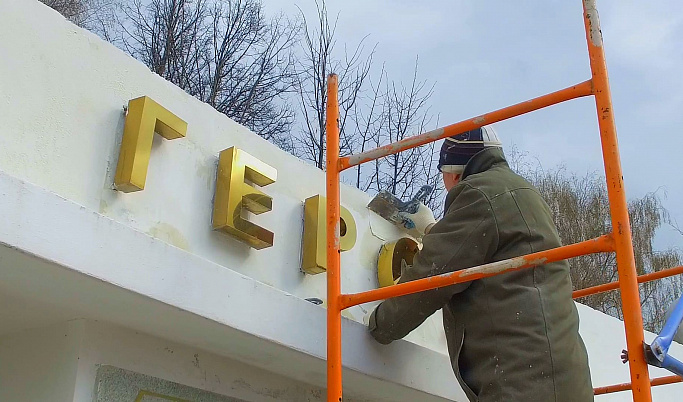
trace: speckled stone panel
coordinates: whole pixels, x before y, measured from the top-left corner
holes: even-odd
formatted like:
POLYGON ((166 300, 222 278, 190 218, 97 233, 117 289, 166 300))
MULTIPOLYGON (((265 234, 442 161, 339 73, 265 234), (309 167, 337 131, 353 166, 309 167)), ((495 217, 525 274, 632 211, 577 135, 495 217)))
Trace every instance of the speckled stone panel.
POLYGON ((154 377, 110 366, 99 366, 97 373, 94 396, 94 402, 166 402, 170 401, 177 402, 247 402, 243 400, 225 396, 154 377))

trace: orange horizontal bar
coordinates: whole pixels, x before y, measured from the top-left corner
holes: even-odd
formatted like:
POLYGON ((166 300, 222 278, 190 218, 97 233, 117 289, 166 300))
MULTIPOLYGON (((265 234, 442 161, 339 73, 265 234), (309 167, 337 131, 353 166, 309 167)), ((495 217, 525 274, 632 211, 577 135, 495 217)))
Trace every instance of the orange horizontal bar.
POLYGON ((490 124, 494 123, 569 100, 594 94, 592 81, 588 80, 579 84, 517 104, 450 125, 425 133, 407 138, 397 142, 349 156, 340 158, 339 163, 340 171, 373 160, 432 142, 447 137, 455 135, 490 124))
MULTIPOLYGON (((624 383, 620 384, 602 387, 594 388, 594 395, 598 395, 617 392, 631 390, 631 383, 624 383)), ((651 386, 655 386, 671 384, 675 383, 682 382, 683 380, 680 376, 674 375, 672 376, 662 377, 654 379, 651 379, 651 386)))
MULTIPOLYGON (((619 281, 617 281, 583 289, 577 290, 572 293, 574 299, 618 289, 619 287, 619 281)), ((683 273, 683 266, 674 267, 651 273, 642 275, 637 277, 637 283, 644 283, 683 273)))
POLYGON ((400 284, 364 292, 352 294, 344 294, 340 296, 340 305, 342 310, 355 305, 419 292, 460 283, 467 282, 509 272, 575 257, 581 255, 614 251, 614 243, 612 235, 608 234, 597 238, 578 243, 487 264, 466 269, 425 278, 400 284))

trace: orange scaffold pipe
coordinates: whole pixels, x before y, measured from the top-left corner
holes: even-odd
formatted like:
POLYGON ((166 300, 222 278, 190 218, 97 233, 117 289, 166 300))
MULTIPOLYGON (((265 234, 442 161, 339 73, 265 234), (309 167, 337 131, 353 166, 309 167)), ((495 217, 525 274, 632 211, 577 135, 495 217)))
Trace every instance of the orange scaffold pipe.
MULTIPOLYGON (((594 395, 599 395, 630 390, 633 384, 629 383, 622 383, 624 384, 619 384, 602 387, 594 388, 594 395)), ((674 375, 672 376, 662 377, 650 380, 651 386, 657 386, 671 384, 675 383, 682 382, 683 380, 680 376, 674 375)))
MULTIPOLYGON (((618 281, 577 290, 572 293, 572 298, 579 298, 591 295, 619 289, 619 282, 618 281)), ((644 283, 676 275, 683 273, 683 266, 679 266, 639 276, 637 278, 637 283, 644 283)))
POLYGON ((339 158, 340 169, 344 170, 357 165, 432 142, 451 136, 527 113, 569 100, 594 94, 592 84, 590 80, 567 88, 501 109, 418 135, 390 144, 350 156, 339 158))
POLYGON ((574 257, 581 255, 614 251, 614 244, 611 235, 606 235, 582 242, 487 264, 458 271, 443 274, 360 293, 341 295, 341 305, 342 309, 360 304, 423 291, 475 280, 522 269, 541 265, 574 257))
POLYGON ((633 398, 634 402, 648 402, 652 400, 648 368, 645 358, 643 345, 644 341, 644 331, 630 225, 619 153, 613 110, 598 14, 595 0, 583 0, 584 21, 598 120, 605 170, 617 264, 622 303, 633 398))
POLYGON ((326 118, 327 152, 326 163, 327 181, 326 185, 327 205, 326 217, 327 235, 327 293, 328 297, 327 320, 327 387, 328 401, 342 401, 341 324, 341 309, 339 304, 341 291, 340 268, 340 186, 338 162, 339 156, 339 116, 338 93, 338 76, 332 73, 328 78, 326 118))

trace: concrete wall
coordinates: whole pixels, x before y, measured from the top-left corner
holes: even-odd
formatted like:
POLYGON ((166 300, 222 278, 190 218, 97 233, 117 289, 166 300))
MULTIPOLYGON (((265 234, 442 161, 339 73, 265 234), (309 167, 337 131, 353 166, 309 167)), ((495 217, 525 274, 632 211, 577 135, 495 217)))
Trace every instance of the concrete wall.
MULTIPOLYGON (((324 192, 324 173, 284 152, 148 70, 145 66, 88 32, 74 26, 51 10, 34 1, 9 1, 2 4, 3 23, 0 32, 2 38, 14 38, 0 42, 0 51, 5 56, 0 64, 0 104, 6 105, 2 113, 0 170, 38 186, 146 234, 244 275, 302 298, 317 297, 326 300, 326 275, 308 276, 300 272, 304 199, 324 192), (211 217, 217 164, 219 152, 234 145, 278 169, 278 180, 261 190, 274 198, 273 211, 249 219, 275 233, 275 246, 262 250, 255 250, 228 236, 211 230, 211 217), (123 109, 129 99, 148 95, 188 123, 187 138, 169 141, 155 135, 145 191, 127 194, 113 190, 113 183, 125 115, 123 109)), ((378 286, 374 269, 380 245, 386 240, 401 237, 392 227, 367 210, 368 195, 343 185, 342 204, 351 211, 359 229, 356 247, 342 254, 343 290, 347 292, 367 290, 378 286)), ((445 341, 439 335, 440 322, 437 318, 411 336, 411 341, 445 352, 445 341)), ((370 305, 349 309, 344 315, 360 323, 370 305)))
MULTIPOLYGON (((0 247, 0 299, 4 303, 0 313, 0 335, 79 318, 107 321, 212 352, 318 387, 325 385, 325 309, 144 234, 30 184, 0 173, 0 247)), ((345 318, 342 323, 344 338, 345 383, 349 390, 372 400, 401 401, 455 399, 461 391, 453 386, 454 378, 446 355, 404 340, 383 347, 372 340, 363 324, 345 318)))
MULTIPOLYGON (((221 395, 231 397, 231 401, 243 400, 258 402, 288 401, 292 402, 324 400, 324 390, 229 359, 221 357, 206 351, 99 322, 83 320, 73 320, 55 325, 28 330, 0 338, 0 400, 13 402, 72 401, 95 401, 100 393, 96 379, 101 367, 109 366, 142 376, 148 376, 221 395)), ((120 381, 112 386, 123 396, 132 387, 120 381)), ((113 401, 129 400, 114 397, 113 401)), ((168 396, 174 396, 169 386, 168 396)))
POLYGON ((322 401, 324 393, 322 389, 267 372, 233 360, 221 357, 199 349, 117 327, 89 321, 84 323, 84 335, 79 354, 79 383, 76 388, 75 401, 88 401, 93 399, 93 385, 100 366, 108 365, 232 397, 248 401, 322 401))
POLYGON ((75 383, 79 364, 78 357, 78 351, 81 345, 83 335, 78 326, 71 323, 65 322, 44 330, 40 330, 17 333, 0 338, 0 401, 20 401, 24 402, 59 401, 70 401, 74 400, 75 383))

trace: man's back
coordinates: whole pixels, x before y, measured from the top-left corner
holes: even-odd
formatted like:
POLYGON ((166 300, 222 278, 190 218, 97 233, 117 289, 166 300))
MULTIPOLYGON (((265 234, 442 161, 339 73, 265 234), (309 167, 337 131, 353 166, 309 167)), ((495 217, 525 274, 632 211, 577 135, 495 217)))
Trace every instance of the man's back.
MULTIPOLYGON (((386 300, 375 309, 369 320, 370 333, 379 342, 385 344, 405 336, 437 310, 443 309, 444 324, 453 370, 471 401, 562 401, 581 402, 593 400, 593 396, 586 350, 578 333, 578 315, 571 294, 571 284, 567 262, 559 262, 386 300)), ((465 167, 460 181, 449 190, 446 201, 444 218, 435 223, 424 237, 422 250, 415 255, 412 266, 402 273, 400 283, 515 257, 560 246, 560 241, 548 207, 534 187, 510 170, 500 148, 490 147, 473 155, 465 167)))
MULTIPOLYGON (((444 325, 454 366, 466 384, 480 400, 492 400, 584 401, 593 399, 586 351, 578 333, 578 315, 571 297, 571 284, 567 262, 563 261, 474 281, 465 291, 455 294, 444 309, 444 325)), ((479 154, 469 163, 463 181, 452 191, 460 195, 448 196, 447 209, 457 208, 463 192, 477 191, 487 201, 481 203, 483 225, 493 225, 496 236, 495 243, 487 250, 477 247, 472 248, 473 253, 481 252, 482 263, 498 261, 560 246, 560 241, 548 207, 536 189, 528 182, 510 170, 499 149, 490 149, 479 154)), ((478 239, 471 239, 473 245, 478 239)))

